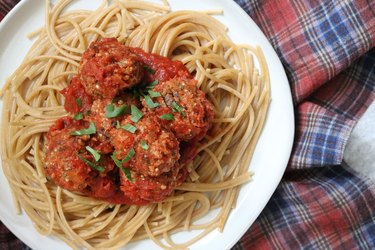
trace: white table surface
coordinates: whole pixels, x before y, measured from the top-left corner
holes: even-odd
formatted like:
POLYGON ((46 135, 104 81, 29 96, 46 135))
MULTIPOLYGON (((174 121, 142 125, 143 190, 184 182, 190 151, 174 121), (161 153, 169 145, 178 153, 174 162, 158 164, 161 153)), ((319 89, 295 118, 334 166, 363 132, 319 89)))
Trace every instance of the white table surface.
POLYGON ((352 168, 363 175, 369 177, 375 183, 375 101, 374 101, 356 125, 351 134, 344 152, 344 161, 352 168))

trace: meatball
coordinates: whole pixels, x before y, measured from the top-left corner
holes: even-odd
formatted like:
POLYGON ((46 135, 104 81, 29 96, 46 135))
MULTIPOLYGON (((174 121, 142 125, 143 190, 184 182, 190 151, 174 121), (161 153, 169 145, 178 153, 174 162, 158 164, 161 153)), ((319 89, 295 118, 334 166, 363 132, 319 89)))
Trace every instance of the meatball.
POLYGON ((127 167, 134 171, 147 176, 158 176, 171 170, 179 159, 179 143, 176 137, 169 131, 161 127, 157 117, 153 116, 152 114, 146 113, 141 120, 135 123, 131 120, 131 117, 127 117, 120 122, 121 128, 115 128, 110 131, 111 140, 116 152, 117 159, 121 160, 125 158, 133 148, 134 154, 129 161, 124 163, 124 167, 127 167), (126 130, 126 126, 132 126, 135 131, 130 132, 126 130))
POLYGON ((97 164, 102 169, 101 172, 88 165, 85 161, 91 162, 95 162, 92 155, 85 148, 88 144, 98 150, 89 135, 79 136, 73 136, 71 132, 86 128, 88 124, 84 121, 76 121, 70 118, 66 117, 56 121, 54 125, 50 129, 47 135, 47 141, 45 163, 45 174, 49 177, 58 185, 68 190, 75 192, 79 192, 97 198, 103 198, 112 196, 116 190, 113 180, 107 176, 114 168, 113 163, 109 156, 103 156, 97 164))
MULTIPOLYGON (((131 105, 134 105, 140 107, 141 105, 139 100, 132 98, 132 94, 124 93, 118 97, 114 99, 98 99, 94 101, 89 114, 84 120, 90 121, 94 123, 96 127, 97 134, 96 138, 101 142, 106 142, 110 143, 110 139, 109 132, 112 128, 116 127, 126 114, 130 114, 130 109, 131 105)), ((113 148, 111 145, 112 150, 113 152, 113 148)))
POLYGON ((213 118, 213 108, 210 102, 206 98, 204 93, 196 87, 196 82, 194 79, 180 78, 173 78, 175 79, 160 83, 154 87, 154 91, 161 93, 160 97, 155 98, 156 102, 161 105, 152 112, 156 112, 162 124, 174 133, 177 138, 182 141, 188 141, 192 140, 197 141, 201 140, 205 135, 210 127, 211 122, 213 118), (173 117, 166 119, 165 114, 173 115, 173 117))
POLYGON ((94 101, 90 111, 90 115, 86 118, 95 123, 97 130, 99 134, 107 134, 110 129, 116 125, 117 121, 120 121, 126 114, 130 114, 130 109, 131 105, 139 106, 139 102, 137 99, 133 99, 124 95, 124 98, 108 99, 98 99, 94 101))
POLYGON ((85 113, 90 110, 93 101, 91 96, 90 95, 86 93, 85 89, 81 83, 79 77, 75 76, 74 76, 71 81, 70 85, 69 85, 60 92, 64 95, 65 99, 64 107, 66 111, 70 113, 75 114, 79 112, 85 113))
POLYGON ((91 43, 88 49, 84 52, 78 71, 81 81, 87 93, 97 98, 114 98, 121 90, 130 88, 136 84, 139 83, 143 75, 143 68, 137 55, 130 51, 128 47, 120 43, 114 38, 107 38, 100 41, 91 43))
POLYGON ((180 186, 184 182, 187 177, 187 172, 186 168, 179 168, 177 164, 171 171, 156 177, 149 177, 133 172, 131 174, 132 179, 130 180, 126 177, 124 173, 120 173, 121 186, 120 188, 123 193, 124 199, 127 200, 127 203, 138 205, 145 205, 154 202, 158 202, 162 201, 169 196, 175 187, 180 186))

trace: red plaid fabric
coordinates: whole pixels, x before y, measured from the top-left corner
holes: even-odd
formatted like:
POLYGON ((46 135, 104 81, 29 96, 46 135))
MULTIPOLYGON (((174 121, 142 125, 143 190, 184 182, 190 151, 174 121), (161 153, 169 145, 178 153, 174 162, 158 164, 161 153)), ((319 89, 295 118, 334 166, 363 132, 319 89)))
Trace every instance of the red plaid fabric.
POLYGON ((0 22, 8 12, 21 0, 0 0, 0 22))
MULTIPOLYGON (((252 18, 264 32, 280 57, 289 78, 296 111, 296 137, 291 158, 286 172, 279 186, 261 215, 233 249, 375 249, 375 185, 367 179, 360 177, 342 162, 343 151, 351 131, 356 122, 375 98, 375 11, 375 0, 235 0, 252 18)), ((11 235, 4 226, 0 223, 0 249, 25 249, 28 248, 11 235)), ((18 0, 0 1, 0 20, 18 0)))
POLYGON ((32 250, 24 244, 17 238, 0 222, 0 249, 2 250, 6 250, 10 249, 15 250, 32 250))
POLYGON ((286 174, 278 188, 258 219, 232 250, 251 249, 351 249, 374 249, 375 245, 374 241, 375 231, 374 215, 375 201, 374 196, 375 188, 374 184, 363 180, 346 168, 337 166, 327 166, 323 168, 313 168, 290 171, 286 174))
POLYGON ((344 149, 351 131, 356 122, 375 98, 375 11, 375 1, 351 0, 339 0, 335 1, 325 0, 235 0, 247 12, 264 32, 280 57, 288 76, 296 109, 296 138, 287 170, 278 188, 260 216, 248 231, 234 247, 235 250, 244 249, 375 249, 375 185, 367 179, 361 178, 342 162, 344 149))

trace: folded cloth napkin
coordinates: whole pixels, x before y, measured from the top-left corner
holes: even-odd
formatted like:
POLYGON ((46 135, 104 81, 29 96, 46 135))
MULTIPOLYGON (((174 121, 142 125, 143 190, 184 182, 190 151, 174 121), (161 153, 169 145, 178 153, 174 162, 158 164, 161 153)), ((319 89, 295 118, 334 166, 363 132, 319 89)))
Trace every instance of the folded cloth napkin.
MULTIPOLYGON (((270 201, 259 217, 233 249, 368 249, 375 248, 375 184, 352 170, 342 161, 344 149, 353 126, 375 98, 375 8, 375 1, 363 0, 235 0, 252 18, 263 31, 280 57, 289 79, 295 107, 296 119, 296 136, 292 153, 286 173, 270 201)), ((19 241, 13 237, 1 223, 0 228, 0 249, 28 249, 19 241)), ((0 20, 18 0, 0 1, 0 20)))
POLYGON ((343 152, 353 126, 375 98, 375 9, 375 1, 361 0, 235 0, 246 11, 263 31, 273 46, 281 60, 288 76, 295 106, 296 120, 296 136, 291 157, 286 171, 280 184, 261 215, 233 249, 375 249, 375 185, 370 180, 360 177, 343 163, 343 152))

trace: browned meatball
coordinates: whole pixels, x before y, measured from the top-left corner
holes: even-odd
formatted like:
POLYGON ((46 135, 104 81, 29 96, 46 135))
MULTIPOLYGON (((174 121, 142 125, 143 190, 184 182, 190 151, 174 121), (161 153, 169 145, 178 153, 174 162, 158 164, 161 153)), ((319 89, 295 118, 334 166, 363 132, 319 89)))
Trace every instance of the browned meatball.
POLYGON ((88 125, 87 122, 74 120, 68 117, 57 120, 53 125, 47 135, 47 144, 45 162, 45 174, 49 177, 58 185, 73 192, 78 192, 98 198, 105 198, 114 195, 116 188, 112 179, 107 174, 113 170, 113 163, 109 156, 104 156, 97 164, 99 171, 85 163, 85 159, 90 162, 95 162, 92 155, 84 148, 88 145, 94 146, 89 135, 81 136, 74 136, 70 133, 74 131, 83 129, 88 125))
POLYGON ((155 102, 159 103, 160 106, 151 110, 156 113, 163 125, 173 132, 179 140, 188 141, 192 140, 197 141, 201 140, 207 132, 210 127, 210 124, 213 118, 213 108, 210 102, 206 98, 204 93, 196 87, 196 82, 194 79, 178 78, 173 78, 175 79, 160 83, 154 87, 154 91, 161 93, 160 97, 155 98, 155 102), (165 114, 169 115, 166 118, 165 114))
POLYGON ((187 177, 187 172, 186 168, 180 168, 176 165, 172 170, 168 172, 156 177, 144 176, 132 171, 131 175, 132 179, 130 180, 122 173, 120 173, 121 185, 120 189, 123 193, 123 200, 128 204, 144 205, 153 202, 158 202, 162 201, 169 196, 175 187, 180 186, 184 182, 187 177))
POLYGON ((115 128, 110 131, 111 139, 112 143, 115 148, 117 158, 120 160, 124 159, 133 148, 134 154, 128 162, 124 163, 124 167, 127 167, 134 171, 147 176, 158 176, 163 173, 170 171, 179 159, 179 143, 176 137, 169 131, 162 128, 158 121, 158 118, 147 112, 137 123, 133 122, 130 117, 127 117, 121 121, 121 128, 115 128), (131 126, 134 131, 130 132, 126 130, 126 126, 131 126))
POLYGON ((90 112, 90 116, 87 116, 87 120, 94 122, 96 126, 97 130, 99 136, 107 136, 110 129, 116 126, 117 121, 123 119, 126 114, 130 114, 130 108, 132 104, 140 108, 141 104, 138 99, 132 98, 132 94, 124 93, 118 97, 114 99, 98 99, 93 102, 90 112))
POLYGON ((120 43, 114 38, 106 38, 98 42, 91 43, 88 49, 84 52, 78 72, 80 76, 81 82, 87 93, 97 98, 114 98, 121 90, 130 88, 136 84, 139 83, 143 75, 143 67, 139 61, 138 56, 130 51, 128 47, 120 43))

